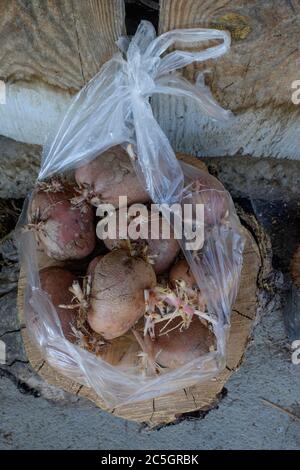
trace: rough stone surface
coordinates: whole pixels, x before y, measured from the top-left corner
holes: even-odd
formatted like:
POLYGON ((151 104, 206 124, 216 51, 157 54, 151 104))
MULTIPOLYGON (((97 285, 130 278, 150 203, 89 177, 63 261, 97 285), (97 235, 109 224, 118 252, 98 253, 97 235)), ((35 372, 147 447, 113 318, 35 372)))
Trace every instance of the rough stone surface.
POLYGON ((212 157, 203 159, 208 166, 211 172, 215 173, 231 193, 235 197, 246 197, 250 199, 263 199, 271 201, 282 199, 289 200, 299 198, 299 182, 300 162, 291 160, 283 159, 262 158, 258 159, 248 156, 234 156, 230 157, 212 157))
POLYGON ((11 377, 4 372, 0 380, 0 449, 168 449, 300 449, 300 422, 283 412, 264 403, 263 398, 277 404, 299 416, 300 366, 292 365, 290 345, 285 335, 280 310, 274 310, 265 314, 254 333, 254 340, 248 349, 244 363, 226 385, 227 393, 217 408, 209 412, 204 419, 191 419, 151 432, 136 424, 127 422, 103 412, 87 401, 75 397, 76 402, 64 399, 55 401, 43 396, 37 397, 33 389, 22 387, 17 388, 11 377))
POLYGON ((28 191, 32 189, 40 166, 41 147, 37 145, 30 145, 15 141, 2 136, 0 136, 0 198, 16 198, 16 199, 25 197, 28 191))
MULTIPOLYGON (((16 289, 18 281, 19 273, 18 257, 17 250, 13 236, 13 233, 9 233, 11 234, 5 236, 4 239, 0 240, 0 296, 9 293, 11 290, 16 289)), ((1 319, 0 321, 0 336, 1 334, 1 319)), ((4 298, 0 298, 0 304, 4 298)), ((7 321, 10 321, 7 317, 7 321)))

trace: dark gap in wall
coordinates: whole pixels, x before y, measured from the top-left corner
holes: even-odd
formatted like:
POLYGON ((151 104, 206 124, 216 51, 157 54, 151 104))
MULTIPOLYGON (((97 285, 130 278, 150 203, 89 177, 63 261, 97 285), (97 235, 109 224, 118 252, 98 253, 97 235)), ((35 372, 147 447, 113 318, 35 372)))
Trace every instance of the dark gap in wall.
POLYGON ((141 20, 147 20, 151 22, 154 26, 157 32, 158 29, 159 11, 159 0, 125 0, 125 21, 127 34, 130 36, 135 34, 135 32, 141 20))
POLYGON ((2 239, 9 233, 14 229, 20 215, 23 203, 23 199, 4 199, 0 198, 0 240, 2 239))

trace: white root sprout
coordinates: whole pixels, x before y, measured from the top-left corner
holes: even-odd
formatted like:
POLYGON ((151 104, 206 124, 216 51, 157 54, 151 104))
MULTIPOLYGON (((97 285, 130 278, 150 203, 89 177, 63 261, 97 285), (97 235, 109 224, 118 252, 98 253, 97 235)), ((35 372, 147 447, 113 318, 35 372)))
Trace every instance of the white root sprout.
POLYGON ((90 185, 82 184, 78 184, 78 188, 75 188, 75 190, 78 194, 78 196, 74 196, 71 200, 71 204, 76 208, 80 208, 82 212, 86 212, 89 204, 94 205, 92 206, 96 207, 100 205, 102 201, 100 196, 96 194, 90 185))
POLYGON ((176 329, 180 331, 189 327, 195 314, 206 325, 216 323, 215 319, 205 311, 205 307, 199 293, 198 289, 193 289, 187 286, 186 282, 182 280, 177 280, 175 289, 159 285, 152 289, 144 291, 145 303, 145 313, 144 336, 148 334, 153 340, 155 337, 155 325, 161 322, 166 322, 160 331, 160 336, 165 335, 176 329), (168 329, 168 327, 173 320, 178 317, 182 320, 174 327, 168 329))
POLYGON ((74 281, 69 290, 73 295, 71 302, 71 304, 66 305, 62 304, 58 306, 61 308, 70 309, 78 309, 78 314, 76 320, 76 328, 72 327, 72 330, 75 336, 77 345, 97 355, 100 355, 107 343, 102 337, 102 336, 92 330, 86 322, 87 312, 89 307, 89 303, 91 290, 91 275, 83 277, 83 286, 82 289, 78 281, 74 281))

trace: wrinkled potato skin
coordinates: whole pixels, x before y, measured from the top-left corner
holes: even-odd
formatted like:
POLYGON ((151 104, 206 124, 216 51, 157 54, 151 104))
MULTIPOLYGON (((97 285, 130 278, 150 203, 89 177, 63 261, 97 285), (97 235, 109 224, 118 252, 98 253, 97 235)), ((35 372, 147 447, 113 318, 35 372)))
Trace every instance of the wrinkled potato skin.
POLYGON ((73 296, 69 289, 76 278, 71 272, 59 267, 49 267, 43 269, 39 272, 41 287, 49 296, 56 310, 61 323, 64 336, 71 342, 75 342, 75 337, 70 325, 75 323, 76 315, 74 310, 66 309, 59 307, 59 305, 67 305, 71 304, 73 296))
POLYGON ((93 208, 84 203, 84 211, 82 207, 74 207, 70 201, 75 194, 70 186, 63 191, 55 192, 47 192, 40 190, 36 191, 31 202, 29 213, 29 222, 33 221, 34 214, 39 213, 39 219, 43 225, 43 230, 36 231, 37 240, 41 244, 47 255, 51 258, 62 261, 72 259, 82 259, 91 253, 95 247, 96 239, 93 208))
POLYGON ((120 336, 127 332, 145 312, 144 289, 148 289, 153 288, 156 284, 156 277, 152 267, 140 258, 133 258, 124 250, 115 250, 101 258, 94 269, 94 278, 92 283, 90 301, 90 308, 88 316, 88 321, 91 328, 98 333, 102 335, 105 339, 110 340, 120 336))
MULTIPOLYGON (((159 335, 161 330, 166 322, 157 323, 155 327, 155 334, 156 338, 153 341, 148 334, 145 338, 145 343, 146 349, 151 359, 157 363, 162 367, 173 369, 177 368, 209 352, 209 348, 214 345, 214 336, 207 327, 204 326, 198 318, 194 318, 189 328, 180 332, 179 327, 167 334, 159 335)), ((169 323, 169 324, 163 332, 170 330, 179 323, 182 319, 176 318, 169 323)))
POLYGON ((119 203, 119 196, 127 196, 128 200, 128 205, 138 202, 143 203, 149 201, 149 196, 139 181, 128 155, 121 146, 115 146, 100 155, 89 163, 76 169, 75 173, 75 177, 77 184, 87 187, 104 203, 109 203, 118 208, 119 203))

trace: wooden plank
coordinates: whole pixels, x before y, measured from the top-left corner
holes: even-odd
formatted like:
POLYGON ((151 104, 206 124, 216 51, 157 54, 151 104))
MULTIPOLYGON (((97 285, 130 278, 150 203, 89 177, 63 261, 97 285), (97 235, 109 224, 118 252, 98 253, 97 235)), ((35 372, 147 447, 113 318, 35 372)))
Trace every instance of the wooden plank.
POLYGON ((201 116, 194 104, 188 101, 165 96, 155 100, 156 114, 160 122, 169 135, 176 150, 210 156, 220 155, 249 154, 256 156, 275 156, 300 159, 300 149, 297 143, 297 131, 300 121, 300 107, 292 103, 292 81, 299 79, 300 57, 299 51, 300 35, 300 1, 268 0, 261 2, 251 2, 244 0, 160 0, 159 33, 176 28, 207 27, 227 30, 231 32, 233 46, 228 54, 217 60, 187 67, 185 74, 189 79, 193 79, 196 72, 208 69, 207 82, 218 101, 226 108, 230 109, 237 115, 237 119, 225 129, 216 127, 201 116))
POLYGON ((6 82, 6 105, 0 105, 0 134, 27 143, 43 144, 46 136, 57 119, 60 113, 66 109, 72 95, 84 85, 117 50, 115 42, 125 31, 125 9, 123 0, 34 0, 30 1, 2 0, 0 4, 0 78, 6 82))
POLYGON ((95 74, 104 62, 108 60, 116 50, 115 41, 119 35, 124 33, 124 7, 123 0, 54 0, 34 0, 27 2, 12 0, 1 0, 0 5, 0 76, 3 81, 39 81, 68 90, 79 90, 85 82, 95 74))
MULTIPOLYGON (((39 351, 30 341, 26 328, 22 332, 24 343, 28 358, 34 369, 50 383, 67 391, 89 399, 101 408, 125 419, 141 422, 146 422, 151 426, 157 426, 174 421, 183 414, 197 410, 206 410, 212 408, 218 402, 218 398, 226 382, 234 371, 241 363, 256 315, 258 303, 257 292, 257 283, 259 272, 262 262, 257 246, 253 238, 249 235, 246 247, 239 293, 237 300, 233 308, 232 323, 228 346, 227 368, 219 375, 207 381, 185 389, 153 399, 122 406, 109 411, 93 390, 75 383, 57 372, 43 360, 39 351)), ((24 291, 26 280, 21 272, 18 289, 18 309, 21 322, 24 322, 23 315, 24 291)), ((190 156, 181 155, 177 156, 182 160, 204 170, 205 166, 203 162, 190 156)))
MULTIPOLYGON (((225 29, 231 32, 232 44, 230 53, 221 58, 209 63, 208 67, 213 67, 213 73, 211 84, 213 90, 224 106, 230 107, 233 111, 252 106, 263 106, 271 101, 277 105, 291 102, 291 81, 297 79, 300 62, 299 50, 300 30, 299 26, 300 12, 300 2, 273 1, 267 0, 263 2, 251 2, 243 0, 217 0, 212 2, 205 0, 161 0, 161 10, 159 26, 160 33, 175 28, 206 27, 214 27, 218 29, 225 29)), ((200 67, 194 64, 189 67, 190 75, 200 67)))

